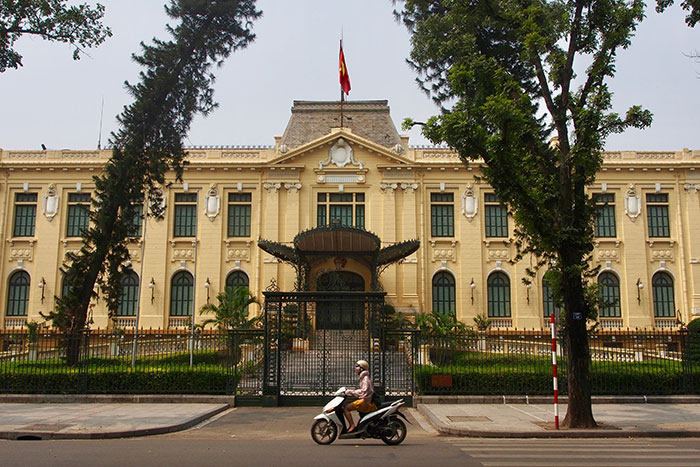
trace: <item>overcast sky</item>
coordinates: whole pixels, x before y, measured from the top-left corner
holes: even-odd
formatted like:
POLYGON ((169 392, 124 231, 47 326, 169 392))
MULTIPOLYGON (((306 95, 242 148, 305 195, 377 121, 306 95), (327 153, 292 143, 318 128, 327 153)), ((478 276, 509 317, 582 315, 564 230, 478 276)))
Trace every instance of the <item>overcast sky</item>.
MULTIPOLYGON (((438 110, 416 85, 414 73, 404 61, 409 53, 409 39, 404 27, 393 21, 391 0, 258 0, 258 6, 265 14, 253 27, 258 39, 246 49, 232 54, 223 67, 215 71, 217 77, 215 98, 221 106, 208 117, 195 119, 186 145, 272 145, 274 136, 283 134, 294 100, 338 100, 339 94, 337 63, 339 39, 342 27, 347 65, 352 86, 350 100, 387 99, 397 128, 406 116, 422 121, 438 110)), ((116 130, 116 116, 131 100, 122 87, 125 79, 135 83, 139 69, 129 58, 141 42, 156 37, 166 38, 163 27, 166 21, 161 0, 101 0, 106 7, 106 21, 115 35, 78 62, 72 60, 70 46, 49 43, 36 38, 23 38, 15 45, 23 57, 24 67, 0 74, 0 148, 34 150, 44 144, 50 149, 95 149, 99 139, 101 105, 104 98, 102 145, 106 145, 110 132, 116 130)), ((608 138, 607 150, 659 150, 700 149, 700 64, 683 55, 700 49, 700 26, 695 30, 685 27, 682 11, 677 6, 661 16, 650 9, 629 50, 618 53, 618 74, 611 87, 614 92, 615 110, 623 113, 629 105, 641 104, 654 113, 654 125, 645 131, 632 130, 608 138)), ((413 129, 410 144, 426 144, 425 140, 413 129)))

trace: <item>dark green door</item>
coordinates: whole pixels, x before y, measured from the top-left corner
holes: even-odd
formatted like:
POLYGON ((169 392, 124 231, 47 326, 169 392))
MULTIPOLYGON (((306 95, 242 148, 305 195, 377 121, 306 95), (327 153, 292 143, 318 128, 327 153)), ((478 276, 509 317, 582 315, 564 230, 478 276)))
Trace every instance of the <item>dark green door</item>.
MULTIPOLYGON (((318 302, 316 312, 316 329, 364 329, 365 325, 365 316, 363 303, 359 302, 340 301, 334 303, 326 302, 318 302)), ((317 291, 344 291, 361 292, 365 291, 365 283, 363 278, 358 274, 346 271, 332 271, 320 275, 317 281, 317 291)))

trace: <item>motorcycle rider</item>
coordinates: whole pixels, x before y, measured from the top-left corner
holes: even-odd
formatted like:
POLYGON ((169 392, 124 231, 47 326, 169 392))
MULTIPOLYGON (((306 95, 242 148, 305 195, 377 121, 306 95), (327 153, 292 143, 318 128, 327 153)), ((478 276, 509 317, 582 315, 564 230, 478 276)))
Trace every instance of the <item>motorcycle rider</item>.
POLYGON ((344 413, 345 417, 348 422, 348 433, 354 431, 356 427, 350 412, 356 410, 363 413, 368 413, 377 410, 376 405, 371 401, 374 393, 373 385, 368 372, 369 366, 368 362, 364 360, 358 360, 355 365, 354 370, 360 380, 359 388, 354 390, 346 390, 346 395, 358 398, 344 407, 344 413))

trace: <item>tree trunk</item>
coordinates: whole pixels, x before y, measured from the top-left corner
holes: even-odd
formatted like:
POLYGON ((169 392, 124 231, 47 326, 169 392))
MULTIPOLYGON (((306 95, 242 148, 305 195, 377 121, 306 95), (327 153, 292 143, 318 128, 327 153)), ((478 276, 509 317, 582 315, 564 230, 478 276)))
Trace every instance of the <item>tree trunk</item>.
POLYGON ((565 336, 567 355, 568 408, 562 426, 568 428, 592 428, 597 426, 592 414, 591 401, 590 370, 590 355, 586 322, 586 309, 582 279, 580 274, 574 274, 563 264, 562 272, 563 276, 563 284, 566 284, 564 292, 564 301, 566 312, 566 332, 565 336))

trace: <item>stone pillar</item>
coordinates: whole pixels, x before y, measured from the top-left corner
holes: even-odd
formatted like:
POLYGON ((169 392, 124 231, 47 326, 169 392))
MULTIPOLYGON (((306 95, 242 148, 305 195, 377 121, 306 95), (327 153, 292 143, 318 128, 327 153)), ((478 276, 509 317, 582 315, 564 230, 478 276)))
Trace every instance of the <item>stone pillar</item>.
MULTIPOLYGON (((402 190, 402 216, 400 224, 401 241, 418 239, 419 219, 417 213, 417 195, 418 183, 412 182, 408 182, 399 184, 402 190)), ((419 302, 418 292, 419 288, 418 273, 418 254, 414 253, 405 259, 403 263, 398 267, 400 271, 400 287, 402 298, 404 303, 412 305, 417 311, 419 302)), ((421 245, 424 249, 426 245, 421 245)))
MULTIPOLYGON (((280 241, 280 216, 279 191, 282 186, 280 182, 274 182, 264 181, 263 186, 266 192, 263 198, 263 211, 265 214, 261 220, 264 224, 261 231, 265 232, 268 240, 275 241, 280 241)), ((280 285, 278 259, 265 253, 263 269, 262 273, 263 277, 263 284, 268 284, 273 277, 280 285)))

